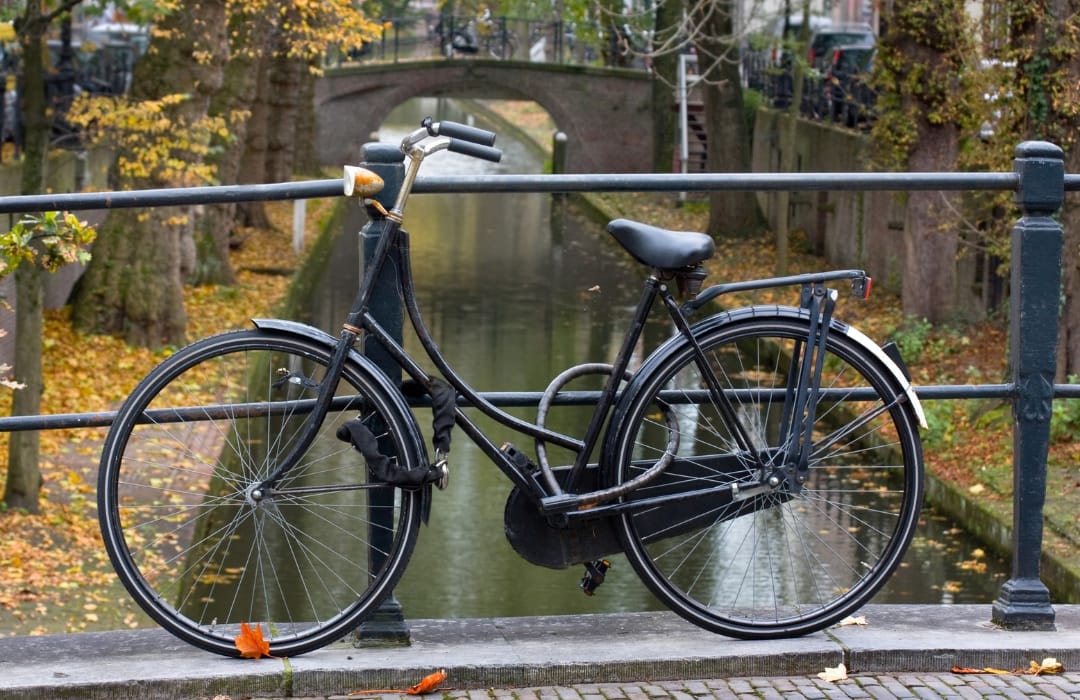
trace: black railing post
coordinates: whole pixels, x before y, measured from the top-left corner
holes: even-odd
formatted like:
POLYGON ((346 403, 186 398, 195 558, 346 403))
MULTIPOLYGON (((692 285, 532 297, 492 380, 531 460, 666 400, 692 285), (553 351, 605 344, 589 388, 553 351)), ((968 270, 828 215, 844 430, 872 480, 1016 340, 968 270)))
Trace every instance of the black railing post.
POLYGON ((1010 355, 1014 402, 1012 573, 993 606, 993 622, 1011 629, 1054 629, 1054 613, 1047 588, 1040 579, 1040 567, 1051 413, 1056 366, 1063 231, 1053 216, 1061 208, 1064 192, 1064 166, 1062 149, 1048 142, 1032 141, 1018 145, 1013 169, 1019 176, 1019 188, 1015 197, 1022 214, 1012 231, 1010 355))
MULTIPOLYGON (((410 634, 401 605, 391 592, 372 616, 362 624, 357 634, 358 646, 410 644, 410 634)), ((404 178, 403 154, 395 144, 369 143, 362 148, 363 167, 379 174, 386 185, 375 198, 388 210, 393 207, 404 178)), ((392 489, 370 491, 369 534, 370 547, 369 556, 370 566, 374 572, 383 565, 386 553, 392 549, 391 533, 395 531, 394 508, 395 493, 392 489)), ((402 341, 403 313, 397 292, 397 265, 385 265, 375 283, 369 308, 371 313, 398 342, 402 341)), ((360 230, 363 264, 366 268, 374 253, 388 221, 375 210, 368 208, 370 221, 360 230)), ((378 342, 369 337, 365 340, 364 353, 394 381, 400 382, 401 371, 399 366, 378 342)), ((385 454, 392 454, 394 445, 380 442, 380 450, 385 454)))

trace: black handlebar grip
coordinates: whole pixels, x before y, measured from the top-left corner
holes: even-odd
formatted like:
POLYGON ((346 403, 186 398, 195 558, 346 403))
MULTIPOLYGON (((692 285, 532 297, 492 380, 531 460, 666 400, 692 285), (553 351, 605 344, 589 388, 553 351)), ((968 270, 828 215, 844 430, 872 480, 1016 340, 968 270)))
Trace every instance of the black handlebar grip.
POLYGON ((496 133, 480 129, 463 124, 450 121, 440 121, 438 124, 438 131, 437 135, 447 136, 453 139, 458 139, 480 145, 489 147, 494 145, 496 138, 496 133))
POLYGON ((446 150, 494 162, 500 162, 503 153, 500 149, 467 141, 451 138, 446 150))

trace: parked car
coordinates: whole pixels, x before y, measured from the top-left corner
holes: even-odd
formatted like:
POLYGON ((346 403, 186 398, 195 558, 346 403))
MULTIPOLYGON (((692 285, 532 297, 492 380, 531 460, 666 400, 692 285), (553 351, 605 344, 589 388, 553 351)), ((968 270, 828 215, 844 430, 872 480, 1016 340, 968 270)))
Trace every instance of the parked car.
POLYGON ((834 121, 839 121, 850 127, 856 126, 860 121, 870 119, 875 95, 869 83, 876 51, 873 46, 859 45, 842 45, 834 48, 823 79, 823 94, 825 103, 824 116, 834 121))
POLYGON ((833 50, 839 46, 862 46, 873 47, 876 43, 876 37, 871 26, 867 24, 838 23, 830 25, 815 32, 812 36, 808 50, 808 63, 820 73, 824 74, 832 57, 833 50))
MULTIPOLYGON (((800 36, 803 20, 802 14, 794 13, 787 18, 777 17, 762 31, 754 34, 750 37, 743 62, 746 87, 762 90, 767 98, 774 106, 783 107, 789 104, 792 90, 791 80, 792 72, 792 48, 800 36)), ((831 20, 826 16, 810 15, 809 27, 811 34, 831 25, 831 20)))

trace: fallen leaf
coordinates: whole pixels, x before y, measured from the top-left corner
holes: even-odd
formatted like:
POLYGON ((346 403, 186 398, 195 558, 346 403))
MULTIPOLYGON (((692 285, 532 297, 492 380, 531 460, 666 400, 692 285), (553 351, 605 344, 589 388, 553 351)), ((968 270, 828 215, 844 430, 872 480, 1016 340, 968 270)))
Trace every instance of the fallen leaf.
POLYGON ((1043 659, 1041 663, 1037 663, 1031 660, 1028 673, 1032 675, 1051 674, 1056 674, 1064 672, 1064 666, 1056 658, 1048 657, 1043 659))
POLYGON ((845 618, 838 623, 839 626, 852 626, 850 625, 866 626, 867 622, 865 616, 859 615, 861 616, 849 616, 845 618))
POLYGON ((424 677, 421 681, 407 689, 384 689, 358 690, 348 693, 348 696, 355 696, 371 694, 381 694, 394 693, 414 695, 420 695, 434 692, 441 683, 447 679, 447 671, 443 668, 424 677))
POLYGON ((441 669, 426 676, 418 683, 407 690, 408 694, 413 695, 425 694, 434 691, 447 677, 447 673, 445 669, 441 669))
POLYGON ((240 651, 241 657, 245 658, 258 659, 264 656, 269 656, 270 644, 264 639, 259 623, 252 629, 247 623, 241 622, 241 633, 235 637, 234 641, 236 648, 240 651))
POLYGON ((846 666, 841 663, 837 667, 833 668, 826 667, 825 671, 817 674, 819 678, 827 682, 836 682, 848 679, 846 666))
POLYGON ((951 670, 952 673, 961 674, 983 674, 1006 675, 1010 674, 1010 671, 989 667, 978 668, 954 666, 951 670))

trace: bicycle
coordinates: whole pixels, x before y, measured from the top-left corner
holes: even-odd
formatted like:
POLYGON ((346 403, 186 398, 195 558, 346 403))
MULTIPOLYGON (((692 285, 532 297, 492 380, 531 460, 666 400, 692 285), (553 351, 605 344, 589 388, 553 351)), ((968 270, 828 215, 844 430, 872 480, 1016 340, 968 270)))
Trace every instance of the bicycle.
POLYGON ((196 341, 167 358, 140 382, 120 408, 104 445, 97 488, 104 545, 123 584, 150 617, 181 639, 214 653, 237 655, 234 639, 242 622, 266 626, 272 655, 302 654, 345 637, 375 610, 401 577, 432 503, 434 487, 446 487, 451 430, 459 427, 510 480, 504 528, 515 549, 533 564, 557 568, 585 565, 581 588, 591 595, 604 580, 611 555, 622 552, 649 589, 674 612, 705 629, 740 638, 773 638, 807 634, 837 622, 869 600, 899 565, 917 524, 924 480, 919 426, 925 425, 922 409, 894 347, 880 347, 833 315, 841 281, 863 298, 872 283, 862 270, 842 270, 718 284, 703 289, 704 262, 716 252, 711 237, 618 219, 607 226, 615 240, 650 271, 620 349, 611 363, 589 362, 560 372, 541 396, 535 421, 520 420, 494 405, 454 372, 425 325, 415 298, 403 215, 423 159, 443 150, 497 161, 493 132, 428 118, 399 145, 366 145, 365 167, 345 166, 344 192, 361 200, 380 234, 339 337, 287 319, 255 319, 252 327, 196 341), (426 371, 368 308, 374 295, 399 293, 413 330, 437 374, 426 371), (585 376, 602 383, 581 438, 545 426, 551 408, 583 398, 568 385, 585 376), (720 310, 693 322, 690 317, 726 293, 786 286, 800 288, 799 306, 761 305, 720 310), (495 445, 469 416, 475 409, 535 442, 534 457, 511 444, 495 445), (665 308, 674 333, 640 360, 639 339, 653 307, 665 308), (394 198, 371 162, 396 163, 405 173, 394 198), (431 405, 431 456, 411 405, 431 405), (377 349, 409 378, 399 383, 368 357, 377 349), (552 467, 550 451, 558 448, 573 458, 552 467))

